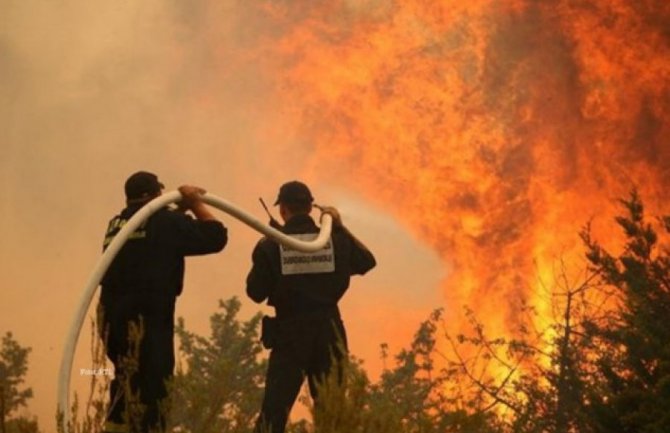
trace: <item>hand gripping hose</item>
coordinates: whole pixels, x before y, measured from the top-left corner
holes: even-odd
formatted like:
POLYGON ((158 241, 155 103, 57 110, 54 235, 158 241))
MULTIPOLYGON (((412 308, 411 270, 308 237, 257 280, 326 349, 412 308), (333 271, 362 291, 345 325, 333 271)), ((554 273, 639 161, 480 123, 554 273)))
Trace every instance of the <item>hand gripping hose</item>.
MULTIPOLYGON (((121 229, 99 259, 90 276, 66 339, 60 367, 58 389, 58 410, 62 417, 62 431, 66 433, 70 421, 69 398, 69 390, 72 365, 76 346, 85 317, 97 288, 108 267, 129 236, 149 217, 162 207, 180 200, 182 194, 178 191, 172 191, 156 198, 148 203, 135 213, 121 229)), ((206 194, 202 196, 204 202, 234 217, 259 232, 275 239, 282 244, 304 252, 313 252, 323 248, 330 238, 332 223, 332 217, 328 214, 323 215, 321 223, 321 229, 316 239, 308 242, 295 239, 286 235, 263 223, 230 202, 210 194, 206 194)))

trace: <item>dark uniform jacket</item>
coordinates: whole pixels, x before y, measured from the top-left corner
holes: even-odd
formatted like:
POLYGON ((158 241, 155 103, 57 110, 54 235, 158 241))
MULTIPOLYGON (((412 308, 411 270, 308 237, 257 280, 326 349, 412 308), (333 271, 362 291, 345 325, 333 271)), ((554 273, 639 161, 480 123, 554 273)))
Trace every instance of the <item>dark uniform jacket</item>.
MULTIPOLYGON (((143 294, 164 296, 174 298, 181 293, 183 285, 185 256, 200 255, 221 251, 227 242, 227 230, 220 221, 200 221, 182 213, 163 208, 154 214, 139 228, 132 234, 117 255, 102 280, 102 288, 101 299, 103 303, 111 297, 134 294, 143 294)), ((108 245, 121 228, 137 211, 141 206, 132 206, 125 209, 110 221, 105 238, 104 247, 108 245)))
MULTIPOLYGON (((268 238, 261 239, 254 249, 252 257, 253 265, 247 279, 247 293, 250 298, 259 303, 267 299, 269 305, 275 307, 278 318, 288 318, 332 309, 348 289, 351 275, 363 275, 377 264, 371 252, 358 246, 353 239, 343 228, 334 226, 331 235, 335 266, 333 272, 312 273, 283 275, 280 251, 281 246, 275 241, 268 238)), ((296 215, 287 222, 282 231, 287 234, 318 233, 319 229, 309 215, 296 215)))

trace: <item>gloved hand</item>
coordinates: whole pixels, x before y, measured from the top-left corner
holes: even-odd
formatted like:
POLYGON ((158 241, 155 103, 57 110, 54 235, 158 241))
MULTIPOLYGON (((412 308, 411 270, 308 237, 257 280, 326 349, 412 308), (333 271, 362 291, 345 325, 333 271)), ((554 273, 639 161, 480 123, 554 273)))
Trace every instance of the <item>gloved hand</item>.
POLYGON ((320 211, 321 209, 322 214, 320 220, 322 219, 324 214, 328 214, 331 215, 333 222, 333 226, 342 226, 342 220, 339 212, 335 207, 329 206, 314 206, 317 207, 320 211))
POLYGON ((183 211, 191 209, 195 206, 202 202, 202 195, 206 193, 205 189, 196 186, 188 185, 181 185, 178 189, 182 195, 182 199, 177 203, 178 210, 183 211))

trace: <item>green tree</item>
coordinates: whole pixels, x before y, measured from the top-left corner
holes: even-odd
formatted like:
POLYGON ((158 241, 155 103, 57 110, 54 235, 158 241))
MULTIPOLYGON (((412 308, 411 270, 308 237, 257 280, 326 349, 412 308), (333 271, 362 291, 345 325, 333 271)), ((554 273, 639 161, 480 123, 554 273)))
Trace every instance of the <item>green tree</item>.
MULTIPOLYGON (((643 204, 637 192, 633 191, 627 199, 621 200, 626 213, 615 219, 625 235, 625 245, 622 252, 617 255, 609 253, 592 237, 589 228, 585 229, 582 236, 588 248, 588 258, 604 285, 609 288, 616 297, 617 303, 615 312, 605 323, 594 323, 591 330, 595 344, 598 348, 597 366, 598 382, 590 397, 590 407, 595 430, 603 432, 637 432, 658 433, 670 431, 670 252, 660 245, 657 230, 645 217, 643 204)), ((670 216, 658 220, 666 240, 670 230, 670 216)))
POLYGON ((171 387, 171 424, 179 427, 186 432, 201 433, 216 432, 220 433, 247 432, 252 428, 260 407, 266 366, 266 362, 261 356, 262 349, 259 340, 260 313, 245 322, 240 322, 237 318, 241 305, 237 297, 219 303, 219 310, 210 317, 211 334, 208 339, 186 330, 183 319, 179 319, 176 330, 185 364, 179 366, 171 387))
POLYGON ((2 344, 0 351, 0 432, 4 433, 23 432, 34 432, 38 431, 36 421, 21 417, 10 419, 12 413, 21 407, 25 407, 27 402, 33 395, 32 388, 23 388, 28 367, 28 356, 31 349, 27 347, 22 347, 13 337, 12 332, 7 332, 2 339, 2 344))

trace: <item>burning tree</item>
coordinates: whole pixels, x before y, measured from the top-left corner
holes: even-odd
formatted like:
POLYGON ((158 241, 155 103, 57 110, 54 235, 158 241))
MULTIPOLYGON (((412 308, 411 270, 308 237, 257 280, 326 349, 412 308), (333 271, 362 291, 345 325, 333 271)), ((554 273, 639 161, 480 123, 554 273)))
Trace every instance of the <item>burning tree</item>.
POLYGON ((543 328, 531 326, 538 313, 529 306, 523 308, 526 325, 520 326, 514 337, 489 336, 471 309, 467 311, 471 330, 453 337, 445 330, 445 336, 450 345, 450 351, 443 357, 454 373, 454 379, 465 392, 458 397, 457 403, 475 414, 489 414, 497 419, 498 431, 522 433, 552 433, 589 432, 588 415, 584 409, 591 365, 588 355, 589 345, 585 330, 595 317, 598 303, 594 301, 593 275, 587 275, 578 284, 570 284, 565 276, 565 272, 561 272, 556 279, 556 287, 551 288, 551 302, 555 314, 551 323, 543 328))
POLYGON ((457 359, 450 361, 461 374, 460 381, 474 388, 478 403, 475 409, 484 411, 497 407, 505 426, 503 431, 526 432, 670 432, 670 333, 670 250, 661 246, 659 239, 667 239, 670 232, 670 216, 658 219, 662 235, 645 218, 643 205, 636 191, 622 202, 626 214, 615 218, 624 235, 624 249, 618 256, 608 252, 592 237, 590 225, 581 233, 590 267, 579 284, 570 284, 564 272, 558 272, 551 301, 555 313, 553 323, 547 328, 539 330, 522 328, 513 339, 487 337, 482 324, 469 312, 472 335, 453 338, 446 334, 457 359))

